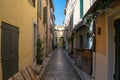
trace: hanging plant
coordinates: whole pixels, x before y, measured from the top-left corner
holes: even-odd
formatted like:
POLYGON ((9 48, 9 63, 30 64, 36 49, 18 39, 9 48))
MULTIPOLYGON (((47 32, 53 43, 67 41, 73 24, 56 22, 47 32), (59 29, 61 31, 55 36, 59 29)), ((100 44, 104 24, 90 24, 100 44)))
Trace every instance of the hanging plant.
POLYGON ((92 20, 93 18, 94 20, 94 15, 93 14, 89 14, 85 19, 84 17, 84 24, 86 24, 90 25, 90 24, 92 20))

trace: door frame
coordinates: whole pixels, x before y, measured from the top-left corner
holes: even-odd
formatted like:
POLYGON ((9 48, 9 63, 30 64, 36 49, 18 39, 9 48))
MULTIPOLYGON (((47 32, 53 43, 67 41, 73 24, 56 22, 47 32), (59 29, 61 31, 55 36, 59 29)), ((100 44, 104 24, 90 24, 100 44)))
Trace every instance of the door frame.
POLYGON ((107 49, 107 64, 108 62, 107 67, 107 80, 114 80, 113 77, 113 76, 115 72, 115 38, 114 40, 115 36, 114 22, 117 18, 120 18, 120 14, 119 16, 120 12, 120 10, 117 10, 115 11, 109 15, 108 15, 106 19, 108 20, 106 20, 107 22, 107 28, 106 26, 107 30, 106 28, 107 32, 107 37, 106 41, 107 39, 106 43, 107 41, 107 47, 106 45, 107 49))
POLYGON ((37 44, 38 34, 39 34, 38 31, 39 33, 38 28, 37 21, 33 19, 32 21, 33 27, 33 62, 37 61, 36 60, 37 48, 35 45, 37 44), (35 40, 35 38, 36 38, 36 39, 35 40))

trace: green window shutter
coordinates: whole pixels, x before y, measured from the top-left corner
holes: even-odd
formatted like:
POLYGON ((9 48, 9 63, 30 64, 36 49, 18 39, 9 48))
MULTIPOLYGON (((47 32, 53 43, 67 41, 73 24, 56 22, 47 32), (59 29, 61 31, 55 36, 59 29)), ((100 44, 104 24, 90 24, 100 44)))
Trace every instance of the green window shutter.
POLYGON ((42 16, 42 0, 40 0, 40 6, 39 10, 40 8, 40 14, 39 12, 40 19, 42 16))
POLYGON ((44 14, 42 15, 44 15, 43 19, 44 23, 43 21, 44 25, 46 23, 47 24, 48 17, 47 12, 48 14, 47 7, 44 7, 43 10, 44 10, 44 14))
POLYGON ((80 18, 82 18, 83 14, 83 0, 80 0, 80 18))

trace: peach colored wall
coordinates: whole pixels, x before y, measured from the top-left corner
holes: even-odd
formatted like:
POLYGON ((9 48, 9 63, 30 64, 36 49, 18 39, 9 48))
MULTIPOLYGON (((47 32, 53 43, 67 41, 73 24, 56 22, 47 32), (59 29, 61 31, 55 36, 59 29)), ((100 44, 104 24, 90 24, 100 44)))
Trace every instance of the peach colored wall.
POLYGON ((101 34, 99 36, 97 33, 96 38, 96 52, 100 54, 106 55, 106 25, 105 14, 104 13, 98 17, 96 21, 96 34, 98 30, 98 27, 102 28, 101 29, 101 34))
MULTIPOLYGON (((1 58, 1 44, 0 46, 0 80, 2 80, 2 71, 1 58)), ((1 27, 0 29, 0 45, 1 43, 1 27)), ((0 23, 0 28, 1 26, 1 21, 0 23)))
POLYGON ((96 80, 107 80, 107 65, 106 50, 106 23, 105 14, 103 13, 100 15, 99 16, 96 21, 96 74, 95 77, 96 75, 96 80), (98 30, 98 27, 102 28, 101 29, 101 34, 99 35, 97 34, 98 30), (104 70, 104 74, 103 72, 104 70))

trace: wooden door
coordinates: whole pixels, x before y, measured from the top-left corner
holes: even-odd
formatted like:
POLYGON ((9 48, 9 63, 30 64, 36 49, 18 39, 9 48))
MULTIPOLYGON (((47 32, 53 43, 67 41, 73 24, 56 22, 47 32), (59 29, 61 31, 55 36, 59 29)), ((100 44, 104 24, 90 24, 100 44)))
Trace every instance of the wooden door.
POLYGON ((4 22, 2 22, 2 26, 1 37, 1 47, 2 51, 1 49, 2 64, 3 79, 3 80, 7 80, 7 79, 18 71, 18 39, 19 29, 16 27, 12 25, 8 24, 4 22))

